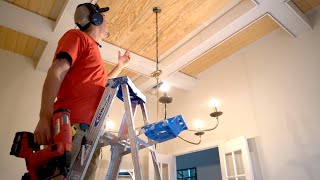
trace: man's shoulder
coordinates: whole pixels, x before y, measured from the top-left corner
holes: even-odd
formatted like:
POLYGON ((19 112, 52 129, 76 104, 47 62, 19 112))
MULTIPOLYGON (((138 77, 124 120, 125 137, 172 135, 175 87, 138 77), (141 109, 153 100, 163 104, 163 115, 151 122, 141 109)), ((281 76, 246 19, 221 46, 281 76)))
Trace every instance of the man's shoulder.
POLYGON ((88 41, 85 33, 77 29, 71 29, 64 33, 64 35, 60 38, 59 42, 63 42, 65 43, 66 41, 70 43, 72 43, 76 41, 77 41, 77 39, 81 41, 79 42, 85 43, 89 42, 88 41))
POLYGON ((71 35, 69 34, 80 36, 78 37, 83 37, 84 39, 84 32, 81 31, 77 29, 71 29, 67 31, 64 35, 71 35))

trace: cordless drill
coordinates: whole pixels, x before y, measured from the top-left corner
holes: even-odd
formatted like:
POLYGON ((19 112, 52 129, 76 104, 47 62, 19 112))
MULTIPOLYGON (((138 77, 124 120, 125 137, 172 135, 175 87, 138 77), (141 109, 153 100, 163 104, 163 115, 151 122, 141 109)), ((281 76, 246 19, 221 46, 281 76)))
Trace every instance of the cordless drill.
POLYGON ((25 159, 28 172, 23 175, 21 180, 47 180, 57 176, 62 175, 66 177, 70 166, 71 160, 72 136, 72 132, 70 122, 70 111, 67 109, 59 109, 54 112, 52 121, 53 125, 53 137, 54 143, 49 145, 40 151, 40 146, 34 143, 34 137, 33 133, 27 132, 17 132, 14 139, 10 154, 25 159))

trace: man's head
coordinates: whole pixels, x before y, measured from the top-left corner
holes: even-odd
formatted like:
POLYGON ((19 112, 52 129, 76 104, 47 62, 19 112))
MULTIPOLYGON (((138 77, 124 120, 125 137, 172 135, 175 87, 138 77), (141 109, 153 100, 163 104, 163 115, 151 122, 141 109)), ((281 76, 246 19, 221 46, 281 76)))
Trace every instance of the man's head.
POLYGON ((105 19, 103 14, 101 13, 108 11, 109 9, 108 7, 102 8, 100 8, 97 4, 85 3, 77 6, 74 16, 74 20, 76 25, 80 28, 81 31, 92 31, 92 30, 96 31, 102 35, 104 37, 109 37, 110 33, 108 29, 108 24, 105 19))

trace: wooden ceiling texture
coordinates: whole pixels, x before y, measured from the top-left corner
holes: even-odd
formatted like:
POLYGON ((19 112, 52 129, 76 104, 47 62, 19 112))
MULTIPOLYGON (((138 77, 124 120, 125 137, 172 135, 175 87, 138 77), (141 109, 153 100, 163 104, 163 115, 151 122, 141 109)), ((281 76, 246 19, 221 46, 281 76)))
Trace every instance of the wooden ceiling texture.
MULTIPOLYGON (((184 45, 184 40, 194 38, 189 34, 194 34, 201 33, 201 27, 209 25, 208 20, 216 16, 215 20, 209 24, 215 26, 210 33, 215 34, 222 30, 233 22, 237 21, 239 17, 243 16, 257 6, 252 0, 240 0, 236 5, 234 0, 129 0, 96 0, 101 7, 107 6, 111 9, 105 14, 108 22, 111 36, 103 40, 122 49, 128 49, 139 56, 155 62, 156 56, 156 32, 155 13, 152 11, 153 7, 160 7, 162 11, 159 14, 159 56, 164 58, 174 52, 180 46, 184 45), (233 4, 232 8, 229 7, 233 4)), ((280 27, 270 15, 266 14, 218 44, 176 72, 195 77, 200 73, 227 57, 280 27)), ((38 59, 44 50, 47 42, 42 40, 6 27, 0 24, 0 48, 34 59, 38 59)), ((70 0, 4 0, 14 5, 32 12, 41 16, 57 22, 58 17, 63 11, 66 3, 70 4, 70 0)), ((129 76, 138 86, 151 79, 145 74, 126 69, 119 75, 124 76, 129 76)), ((320 4, 320 0, 291 0, 304 14, 320 4)), ((106 61, 105 66, 106 70, 110 72, 114 65, 106 61)), ((69 14, 74 12, 66 12, 69 14)))
POLYGON ((66 0, 5 0, 7 1, 22 8, 26 9, 42 16, 48 18, 52 20, 56 20, 66 0))
POLYGON ((192 31, 223 8, 233 0, 184 0, 180 1, 174 0, 143 0, 99 0, 98 3, 101 6, 107 6, 111 9, 105 14, 109 24, 109 28, 111 32, 111 36, 105 41, 128 50, 128 47, 131 51, 154 61, 156 56, 155 43, 156 32, 155 13, 152 11, 153 7, 160 7, 162 11, 159 14, 159 54, 162 54, 173 46, 192 31))
POLYGON ((182 72, 191 76, 195 76, 208 68, 234 53, 246 46, 252 43, 261 38, 267 34, 275 30, 279 27, 277 23, 267 15, 266 15, 261 18, 234 35, 222 43, 218 46, 214 48, 181 70, 182 72))
POLYGON ((305 13, 315 7, 320 4, 320 0, 292 0, 299 8, 301 11, 305 13))
POLYGON ((35 61, 39 58, 43 50, 46 43, 43 41, 36 38, 16 31, 5 27, 0 25, 0 40, 1 38, 0 44, 0 48, 9 51, 28 57, 35 61))

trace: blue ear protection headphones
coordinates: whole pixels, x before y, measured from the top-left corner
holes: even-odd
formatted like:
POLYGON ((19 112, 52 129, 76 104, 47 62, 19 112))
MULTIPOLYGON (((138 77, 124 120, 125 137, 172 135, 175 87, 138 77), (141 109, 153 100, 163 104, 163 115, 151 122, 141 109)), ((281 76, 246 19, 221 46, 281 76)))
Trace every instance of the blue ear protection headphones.
POLYGON ((109 7, 101 8, 97 5, 99 4, 84 3, 79 5, 78 4, 77 8, 81 6, 86 6, 89 10, 90 11, 89 18, 89 23, 88 23, 84 26, 82 26, 78 23, 75 24, 80 28, 81 31, 84 31, 90 27, 90 24, 97 26, 101 25, 103 22, 103 15, 100 13, 105 12, 107 12, 109 9, 109 7))

